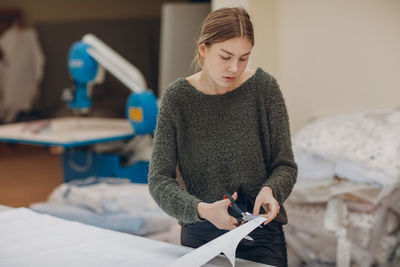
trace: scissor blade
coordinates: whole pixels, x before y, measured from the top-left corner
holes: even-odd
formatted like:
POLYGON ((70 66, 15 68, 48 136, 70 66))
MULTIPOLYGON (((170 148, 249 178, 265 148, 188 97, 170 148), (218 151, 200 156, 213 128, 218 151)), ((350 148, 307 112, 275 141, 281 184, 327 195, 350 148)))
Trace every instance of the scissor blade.
POLYGON ((250 241, 254 241, 254 239, 248 235, 243 238, 250 241))
POLYGON ((258 217, 257 215, 254 215, 248 212, 247 211, 245 216, 243 216, 243 220, 244 218, 247 222, 248 221, 252 220, 258 217))

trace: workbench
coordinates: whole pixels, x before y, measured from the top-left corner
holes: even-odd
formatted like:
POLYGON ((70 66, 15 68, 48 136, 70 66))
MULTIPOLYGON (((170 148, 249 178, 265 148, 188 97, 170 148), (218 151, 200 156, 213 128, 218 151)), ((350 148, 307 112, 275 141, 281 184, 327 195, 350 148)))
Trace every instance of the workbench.
MULTIPOLYGON (((7 209, 0 212, 0 266, 29 266, 33 267, 40 266, 71 266, 102 267, 117 266, 121 267, 128 266, 164 266, 194 249, 168 243, 104 229, 33 212, 32 210, 23 208, 7 209)), ((231 266, 227 258, 221 254, 203 266, 231 266)), ((266 265, 240 259, 236 259, 236 267, 253 267, 266 265)))
POLYGON ((134 182, 147 183, 148 162, 144 161, 140 161, 130 166, 122 166, 119 155, 107 153, 98 153, 88 149, 91 146, 98 144, 115 141, 130 140, 135 136, 129 121, 125 119, 109 118, 81 117, 65 117, 46 120, 6 124, 0 126, 0 142, 20 144, 28 144, 46 146, 53 148, 59 148, 62 152, 63 174, 65 182, 75 179, 79 179, 86 178, 90 176, 109 177, 122 177, 131 179, 134 182))

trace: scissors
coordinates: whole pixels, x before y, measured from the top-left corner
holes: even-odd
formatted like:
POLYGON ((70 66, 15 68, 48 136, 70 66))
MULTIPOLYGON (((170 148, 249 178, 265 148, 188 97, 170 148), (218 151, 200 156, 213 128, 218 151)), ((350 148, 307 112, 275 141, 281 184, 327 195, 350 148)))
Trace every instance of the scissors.
POLYGON ((244 222, 247 222, 254 219, 259 217, 248 212, 244 212, 235 201, 232 196, 228 193, 225 193, 224 195, 224 199, 229 198, 230 202, 231 202, 230 207, 241 215, 243 217, 236 218, 238 221, 238 225, 240 225, 244 222))
MULTIPOLYGON (((232 196, 228 193, 225 193, 224 195, 224 199, 228 198, 229 199, 231 203, 229 206, 234 210, 240 214, 241 214, 242 217, 236 218, 238 222, 238 226, 239 226, 243 223, 247 222, 254 219, 259 217, 248 212, 244 212, 235 201, 232 196)), ((243 238, 250 241, 254 241, 254 239, 248 235, 243 238)))

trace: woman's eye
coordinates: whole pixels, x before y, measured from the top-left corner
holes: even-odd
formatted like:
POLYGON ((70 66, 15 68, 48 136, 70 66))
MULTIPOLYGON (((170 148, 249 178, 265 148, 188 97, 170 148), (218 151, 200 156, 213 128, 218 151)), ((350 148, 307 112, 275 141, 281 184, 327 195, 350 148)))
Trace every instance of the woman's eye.
POLYGON ((229 60, 231 58, 229 57, 225 57, 221 56, 222 59, 225 60, 229 60))
POLYGON ((249 59, 247 58, 243 58, 245 59, 240 58, 240 61, 247 61, 249 59))

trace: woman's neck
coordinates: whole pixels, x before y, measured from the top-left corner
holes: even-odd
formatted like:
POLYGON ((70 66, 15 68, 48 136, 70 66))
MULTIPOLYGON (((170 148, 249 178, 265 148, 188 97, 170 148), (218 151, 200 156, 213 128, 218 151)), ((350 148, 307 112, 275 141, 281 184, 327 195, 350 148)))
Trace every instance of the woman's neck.
POLYGON ((231 85, 232 86, 226 87, 222 87, 217 84, 211 77, 206 70, 202 69, 199 73, 198 80, 200 88, 204 93, 213 95, 217 95, 224 94, 233 90, 237 87, 236 82, 231 85))
POLYGON ((190 83, 198 90, 204 93, 205 94, 213 95, 224 94, 230 91, 234 90, 238 87, 245 81, 253 75, 254 75, 255 71, 248 69, 246 69, 242 74, 240 78, 235 84, 228 88, 224 88, 217 85, 211 78, 205 70, 203 70, 192 75, 186 78, 186 80, 190 83))

